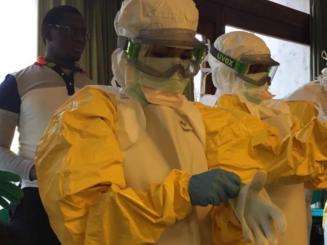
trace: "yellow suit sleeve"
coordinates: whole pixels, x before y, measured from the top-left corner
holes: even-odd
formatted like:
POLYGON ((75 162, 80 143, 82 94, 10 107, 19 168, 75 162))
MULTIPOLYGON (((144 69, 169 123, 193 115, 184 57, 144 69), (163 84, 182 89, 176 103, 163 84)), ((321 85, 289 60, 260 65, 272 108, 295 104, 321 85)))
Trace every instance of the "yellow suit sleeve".
MULTIPOLYGON (((327 121, 322 121, 318 120, 318 111, 312 102, 301 101, 291 101, 287 102, 294 121, 293 129, 295 141, 297 144, 294 150, 295 154, 299 160, 295 172, 295 174, 301 182, 305 182, 306 187, 310 189, 327 189, 327 121)), ((286 179, 290 173, 285 173, 285 177, 286 179)))
MULTIPOLYGON (((257 118, 244 111, 231 109, 231 110, 215 107, 211 108, 200 104, 195 104, 201 112, 206 132, 206 154, 209 168, 214 168, 218 167, 236 173, 246 183, 251 180, 258 170, 266 170, 273 169, 276 156, 279 150, 279 136, 277 130, 267 125, 257 118)), ((284 167, 289 169, 289 166, 284 167)))
POLYGON ((211 108, 198 104, 196 105, 202 114, 206 130, 207 142, 206 147, 206 151, 209 167, 221 167, 234 172, 240 176, 242 180, 246 182, 259 169, 266 171, 268 174, 268 182, 280 181, 292 183, 305 183, 313 188, 326 188, 327 164, 327 122, 322 122, 317 119, 318 113, 313 104, 306 102, 287 102, 291 117, 290 133, 283 137, 281 135, 278 127, 270 125, 262 120, 257 116, 253 116, 253 110, 245 105, 235 96, 225 96, 220 101, 218 106, 211 108))
POLYGON ((64 244, 134 244, 155 243, 167 227, 184 218, 192 211, 188 192, 189 175, 179 170, 172 170, 163 183, 150 185, 148 191, 142 192, 127 187, 123 170, 123 155, 120 149, 116 133, 117 111, 115 98, 97 88, 87 87, 79 92, 62 106, 54 115, 39 144, 36 159, 36 167, 41 198, 49 217, 50 223, 60 240, 64 244))

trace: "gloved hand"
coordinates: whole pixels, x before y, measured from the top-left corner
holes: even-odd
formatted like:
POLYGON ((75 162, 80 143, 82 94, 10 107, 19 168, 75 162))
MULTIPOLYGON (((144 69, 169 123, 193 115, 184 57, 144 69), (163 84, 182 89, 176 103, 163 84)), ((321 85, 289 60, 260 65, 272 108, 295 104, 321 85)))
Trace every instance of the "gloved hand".
POLYGON ((263 188, 266 182, 266 172, 258 172, 254 177, 251 183, 242 187, 239 195, 236 199, 231 201, 231 204, 235 212, 241 223, 243 231, 243 235, 246 241, 250 241, 258 245, 278 244, 278 234, 284 233, 286 229, 286 220, 281 210, 275 205, 271 201, 268 195, 263 188))
POLYGON ((192 176, 189 183, 189 193, 191 200, 192 205, 206 206, 209 205, 219 205, 228 201, 228 200, 237 196, 240 190, 241 181, 239 177, 233 173, 229 172, 219 169, 215 169, 196 175, 192 176))
POLYGON ((5 209, 9 209, 9 202, 18 202, 23 196, 23 194, 20 188, 11 182, 16 182, 20 181, 20 177, 14 174, 8 172, 0 171, 0 206, 4 208, 5 209))

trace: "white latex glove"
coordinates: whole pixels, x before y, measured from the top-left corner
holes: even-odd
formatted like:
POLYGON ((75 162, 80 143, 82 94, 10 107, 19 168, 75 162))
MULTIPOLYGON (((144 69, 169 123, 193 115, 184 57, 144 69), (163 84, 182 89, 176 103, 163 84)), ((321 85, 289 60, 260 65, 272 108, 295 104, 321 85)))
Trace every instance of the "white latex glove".
POLYGON ((242 226, 244 239, 248 242, 252 242, 255 244, 259 245, 278 244, 278 235, 284 233, 286 229, 286 220, 281 210, 275 205, 271 201, 268 195, 264 190, 264 186, 266 182, 266 172, 258 172, 254 177, 250 184, 243 186, 238 197, 230 202, 242 226))

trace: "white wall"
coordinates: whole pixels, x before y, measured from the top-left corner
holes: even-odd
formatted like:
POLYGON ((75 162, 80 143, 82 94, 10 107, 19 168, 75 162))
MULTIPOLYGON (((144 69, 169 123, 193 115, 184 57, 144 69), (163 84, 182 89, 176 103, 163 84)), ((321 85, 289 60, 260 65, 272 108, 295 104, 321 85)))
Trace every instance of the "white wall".
MULTIPOLYGON (((38 0, 4 0, 0 2, 0 83, 2 82, 7 74, 17 71, 34 63, 37 57, 37 6, 38 0)), ((18 153, 18 133, 17 130, 11 148, 14 152, 18 153)))
POLYGON ((0 2, 0 75, 0 83, 2 82, 6 74, 14 72, 27 66, 36 61, 37 51, 37 0, 5 0, 0 2))
POLYGON ((310 14, 310 0, 269 0, 271 1, 288 7, 304 12, 310 14))

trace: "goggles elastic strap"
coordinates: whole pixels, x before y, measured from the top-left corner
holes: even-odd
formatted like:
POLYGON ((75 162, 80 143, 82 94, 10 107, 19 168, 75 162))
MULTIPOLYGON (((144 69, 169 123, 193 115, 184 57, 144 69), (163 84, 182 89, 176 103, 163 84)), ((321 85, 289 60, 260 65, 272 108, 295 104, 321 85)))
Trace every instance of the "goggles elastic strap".
POLYGON ((210 51, 210 52, 216 59, 229 67, 233 69, 237 72, 241 74, 243 74, 248 71, 248 67, 247 65, 236 60, 227 55, 226 55, 215 48, 216 47, 211 46, 210 51))

